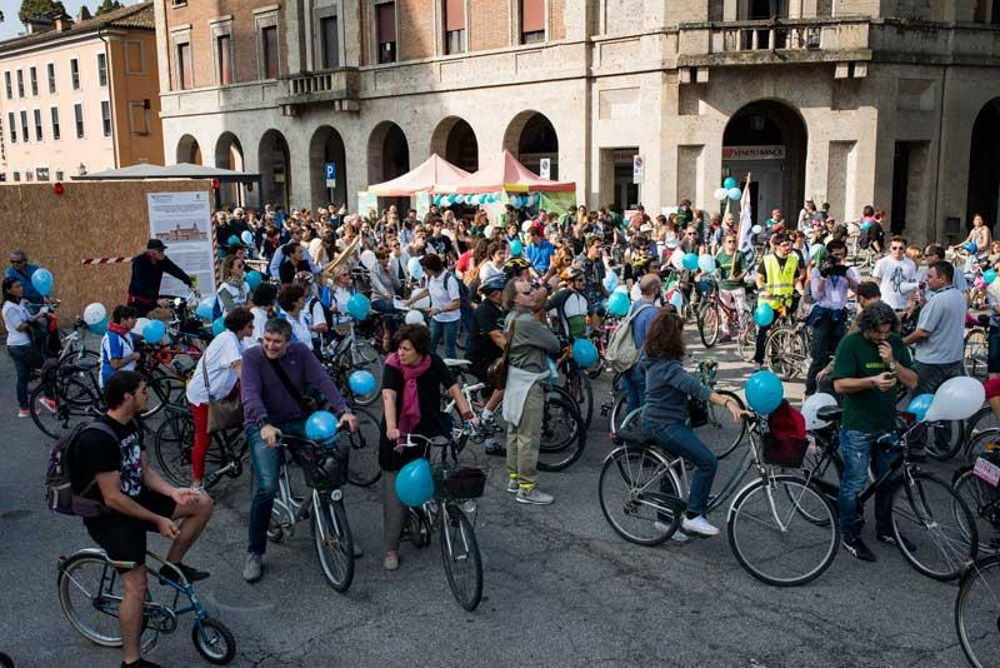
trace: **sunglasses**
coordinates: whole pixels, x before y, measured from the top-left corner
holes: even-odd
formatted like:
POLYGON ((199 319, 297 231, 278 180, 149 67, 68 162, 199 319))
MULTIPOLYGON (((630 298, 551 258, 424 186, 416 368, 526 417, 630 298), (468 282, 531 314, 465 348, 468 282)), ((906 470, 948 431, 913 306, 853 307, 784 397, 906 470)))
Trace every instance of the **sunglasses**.
POLYGON ((891 246, 890 250, 895 251, 905 251, 905 246, 891 246))

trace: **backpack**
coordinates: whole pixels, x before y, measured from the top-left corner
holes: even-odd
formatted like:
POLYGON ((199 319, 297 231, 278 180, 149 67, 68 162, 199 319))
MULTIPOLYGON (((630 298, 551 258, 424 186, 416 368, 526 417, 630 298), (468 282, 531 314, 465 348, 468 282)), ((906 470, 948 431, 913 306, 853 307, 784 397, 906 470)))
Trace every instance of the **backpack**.
POLYGON ((457 278, 452 271, 446 269, 443 281, 443 286, 446 291, 448 290, 449 280, 450 279, 457 281, 459 287, 460 305, 463 310, 471 308, 471 294, 469 286, 465 284, 465 282, 457 278))
POLYGON ((636 347, 632 333, 632 324, 637 315, 647 308, 654 308, 653 304, 644 304, 624 319, 611 335, 605 353, 605 359, 616 372, 623 373, 627 371, 635 364, 639 357, 639 351, 636 347))
POLYGON ((96 517, 102 514, 106 508, 100 501, 84 497, 96 486, 96 480, 91 480, 78 496, 72 489, 70 472, 72 455, 71 451, 82 433, 91 429, 101 431, 117 442, 118 436, 110 426, 98 420, 77 425, 71 432, 60 439, 54 444, 51 450, 47 468, 45 486, 46 504, 52 512, 83 517, 96 517))

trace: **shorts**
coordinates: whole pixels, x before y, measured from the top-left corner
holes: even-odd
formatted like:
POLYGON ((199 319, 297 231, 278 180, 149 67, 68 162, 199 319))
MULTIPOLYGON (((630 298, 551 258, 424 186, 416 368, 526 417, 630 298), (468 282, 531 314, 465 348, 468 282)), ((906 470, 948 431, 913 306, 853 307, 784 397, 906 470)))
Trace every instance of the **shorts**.
MULTIPOLYGON (((84 523, 91 537, 107 554, 110 559, 117 561, 130 561, 141 567, 145 562, 147 541, 146 532, 159 533, 155 524, 128 516, 112 510, 108 514, 93 518, 85 518, 84 523)), ((145 489, 132 499, 151 512, 169 518, 173 516, 176 506, 175 502, 168 497, 157 492, 145 489)))

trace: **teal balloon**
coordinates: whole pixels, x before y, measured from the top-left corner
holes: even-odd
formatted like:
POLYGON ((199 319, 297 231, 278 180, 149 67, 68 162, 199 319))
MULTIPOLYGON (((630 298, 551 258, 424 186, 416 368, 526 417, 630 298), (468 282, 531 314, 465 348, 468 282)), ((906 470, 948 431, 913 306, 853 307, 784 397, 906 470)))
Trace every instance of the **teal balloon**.
POLYGON ((772 306, 767 303, 761 303, 756 308, 754 312, 754 319, 756 324, 761 327, 766 327, 772 325, 774 318, 774 311, 772 306))
POLYGON ((630 300, 629 296, 625 291, 613 291, 608 300, 608 309, 611 314, 617 317, 624 317, 628 313, 630 306, 630 300))
POLYGON ((376 379, 370 372, 362 370, 358 370, 351 373, 348 379, 348 383, 351 390, 355 395, 363 396, 372 394, 376 388, 376 379))
POLYGON ((594 345, 589 339, 579 338, 573 342, 572 349, 572 356, 575 362, 580 366, 584 368, 589 368, 595 365, 599 359, 598 351, 594 345))
POLYGON ((215 302, 216 298, 213 294, 202 299, 197 306, 195 310, 195 315, 203 320, 213 320, 215 302))
POLYGON ((237 245, 240 243, 240 238, 235 235, 231 235, 228 240, 227 243, 228 246, 232 246, 237 245))
POLYGON ((166 328, 163 322, 159 320, 151 320, 145 327, 142 333, 145 341, 152 344, 158 343, 162 340, 166 333, 166 328))
POLYGON ((926 393, 914 397, 909 403, 906 411, 912 413, 916 417, 917 421, 923 421, 926 413, 933 401, 934 395, 930 393, 926 393))
POLYGON ((432 498, 434 490, 434 485, 429 464, 426 459, 421 458, 410 462, 401 468, 396 478, 395 489, 397 497, 402 504, 411 507, 421 506, 432 498))
POLYGON ((245 230, 241 233, 240 238, 243 243, 248 245, 252 245, 254 241, 253 233, 248 230, 245 230))
POLYGON ((738 186, 738 183, 735 178, 730 176, 725 178, 723 182, 723 186, 727 191, 730 189, 738 186))
POLYGON ((872 225, 873 224, 869 221, 865 221, 861 226, 861 230, 863 231, 867 231, 872 225))
POLYGON ((712 255, 704 254, 698 257, 698 268, 705 273, 713 273, 716 268, 715 258, 712 255))
POLYGON ((371 302, 364 294, 356 293, 349 298, 347 305, 347 312, 353 317, 358 320, 366 320, 370 314, 371 308, 371 302))
POLYGON ((984 272, 982 276, 984 281, 988 284, 992 284, 996 279, 998 274, 994 269, 989 269, 984 272))
POLYGON ((604 287, 610 292, 612 292, 618 287, 620 280, 617 274, 613 270, 607 274, 604 280, 604 287))
POLYGON ((424 274, 423 268, 418 257, 411 257, 407 265, 407 270, 411 277, 416 280, 420 280, 424 274))
POLYGON ((698 256, 693 253, 688 253, 683 256, 682 260, 682 264, 685 269, 691 271, 698 269, 698 256))
POLYGON ((263 278, 262 274, 256 270, 252 270, 245 275, 245 280, 249 287, 251 291, 256 290, 262 282, 263 278))
POLYGON ((225 331, 224 316, 220 316, 214 320, 212 324, 212 330, 213 336, 217 336, 225 331))
POLYGON ((520 256, 523 251, 523 243, 516 239, 510 243, 510 250, 512 255, 516 257, 520 256))
POLYGON ((43 268, 39 268, 32 273, 31 278, 32 286, 43 296, 49 296, 52 291, 54 283, 54 278, 51 272, 47 269, 43 268))
POLYGON ((337 421, 334 415, 327 411, 316 411, 307 418, 305 426, 305 433, 307 438, 314 441, 321 442, 327 441, 335 437, 337 433, 337 421))
POLYGON ((107 316, 96 323, 88 326, 90 332, 94 334, 99 336, 103 336, 107 331, 109 322, 109 318, 107 316))
POLYGON ((748 403, 753 410, 761 414, 768 415, 778 408, 783 399, 783 386, 778 376, 769 370, 761 370, 751 375, 745 384, 745 395, 748 403))
POLYGON ((461 194, 455 196, 455 202, 459 204, 464 204, 466 201, 466 196, 461 194))

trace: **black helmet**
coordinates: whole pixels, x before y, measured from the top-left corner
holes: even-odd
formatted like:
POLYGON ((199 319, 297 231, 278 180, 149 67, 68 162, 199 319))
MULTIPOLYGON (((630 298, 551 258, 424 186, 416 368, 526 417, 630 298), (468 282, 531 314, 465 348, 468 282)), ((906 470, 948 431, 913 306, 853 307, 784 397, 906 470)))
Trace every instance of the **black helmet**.
POLYGON ((492 276, 491 276, 481 283, 479 290, 484 294, 489 294, 493 292, 503 290, 507 282, 505 275, 501 274, 497 274, 492 276))

